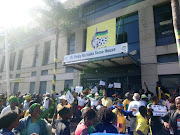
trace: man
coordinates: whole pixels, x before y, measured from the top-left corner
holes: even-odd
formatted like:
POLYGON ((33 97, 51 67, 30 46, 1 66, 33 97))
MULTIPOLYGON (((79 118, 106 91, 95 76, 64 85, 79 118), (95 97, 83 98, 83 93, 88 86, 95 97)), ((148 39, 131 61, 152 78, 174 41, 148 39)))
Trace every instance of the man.
POLYGON ((134 129, 135 131, 136 121, 136 116, 139 112, 139 107, 141 106, 145 106, 145 105, 141 100, 140 102, 140 97, 139 93, 134 93, 133 98, 134 101, 130 102, 129 106, 127 111, 131 111, 133 108, 137 110, 133 112, 134 117, 132 117, 130 121, 131 121, 130 130, 129 134, 133 134, 134 129))
POLYGON ((168 93, 169 95, 169 91, 161 86, 161 84, 158 80, 158 82, 156 82, 156 94, 159 99, 160 100, 161 100, 164 94, 164 93, 168 93))
POLYGON ((141 100, 145 105, 146 107, 148 104, 148 97, 144 94, 141 95, 141 100))
POLYGON ((56 133, 54 134, 59 135, 70 135, 70 121, 69 123, 71 116, 70 109, 66 107, 61 107, 58 112, 58 113, 62 119, 62 120, 57 121, 56 128, 56 133))
POLYGON ((1 115, 12 110, 18 113, 19 115, 19 110, 17 106, 18 106, 18 102, 16 97, 14 96, 12 96, 8 99, 9 105, 2 110, 1 115))
POLYGON ((102 105, 107 107, 108 107, 108 108, 112 106, 113 105, 112 100, 108 97, 107 96, 107 91, 105 91, 103 92, 102 105))

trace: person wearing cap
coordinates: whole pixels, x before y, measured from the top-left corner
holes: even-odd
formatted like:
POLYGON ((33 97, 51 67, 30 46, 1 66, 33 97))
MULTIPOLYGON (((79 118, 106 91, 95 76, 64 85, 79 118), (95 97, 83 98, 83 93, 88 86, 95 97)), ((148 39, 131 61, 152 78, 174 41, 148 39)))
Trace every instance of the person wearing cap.
POLYGON ((19 110, 17 106, 18 106, 18 104, 17 97, 13 96, 12 96, 8 99, 9 105, 2 110, 1 115, 12 110, 13 111, 14 111, 19 114, 19 110))
POLYGON ((136 121, 136 115, 137 115, 139 111, 139 107, 141 106, 145 106, 145 105, 141 100, 140 102, 140 97, 139 93, 134 93, 133 98, 134 101, 131 101, 130 103, 127 111, 131 111, 133 108, 137 110, 133 112, 133 116, 135 117, 131 117, 130 122, 131 120, 130 130, 129 134, 133 134, 134 129, 135 131, 136 121))
POLYGON ((69 123, 71 116, 70 109, 66 107, 63 107, 59 108, 58 114, 59 114, 62 119, 62 120, 57 121, 56 126, 56 128, 55 135, 70 135, 70 121, 69 123))
POLYGON ((21 135, 30 135, 36 133, 34 134, 43 135, 48 135, 47 129, 46 126, 47 126, 46 122, 42 119, 40 117, 41 112, 40 108, 40 104, 36 103, 32 104, 29 108, 29 112, 31 115, 24 118, 20 119, 18 127, 14 129, 14 131, 15 133, 20 132, 21 135))
POLYGON ((145 105, 146 107, 148 104, 148 97, 144 94, 141 95, 141 100, 145 105))
POLYGON ((26 111, 27 111, 29 107, 29 103, 32 99, 31 94, 27 94, 24 98, 25 100, 23 105, 23 109, 26 111))
POLYGON ((126 98, 123 102, 124 110, 126 111, 128 108, 130 101, 131 103, 132 97, 131 95, 128 91, 125 95, 126 98))

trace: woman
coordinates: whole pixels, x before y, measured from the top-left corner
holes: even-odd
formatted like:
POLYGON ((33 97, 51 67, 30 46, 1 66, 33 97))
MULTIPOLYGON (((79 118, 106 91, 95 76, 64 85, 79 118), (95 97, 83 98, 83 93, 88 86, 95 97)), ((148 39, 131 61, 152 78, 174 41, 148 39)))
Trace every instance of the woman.
POLYGON ((112 123, 115 117, 115 115, 110 108, 105 107, 101 107, 97 114, 97 118, 99 122, 96 127, 96 132, 107 133, 119 133, 118 128, 114 125, 112 123))
POLYGON ((82 116, 84 120, 84 122, 80 122, 77 127, 75 133, 75 135, 86 135, 90 134, 88 130, 88 127, 93 125, 96 114, 94 110, 89 108, 88 107, 85 111, 84 109, 82 116))
POLYGON ((11 132, 13 128, 16 128, 18 126, 19 122, 19 114, 18 116, 17 112, 13 111, 11 111, 6 113, 2 115, 1 114, 0 121, 0 130, 1 128, 0 133, 0 135, 15 135, 13 134, 15 133, 11 132))
POLYGON ((177 98, 176 96, 175 102, 177 110, 176 108, 176 110, 172 110, 168 111, 168 113, 162 117, 163 122, 164 120, 164 125, 166 129, 167 130, 168 130, 172 133, 174 133, 174 135, 179 135, 180 133, 180 96, 178 96, 177 98))
POLYGON ((19 124, 17 128, 15 128, 15 131, 17 131, 21 133, 21 135, 30 135, 34 133, 41 135, 46 135, 48 134, 45 121, 44 120, 40 118, 41 111, 40 110, 40 104, 36 103, 35 103, 31 105, 29 109, 29 114, 30 112, 31 116, 28 116, 24 118, 19 121, 19 124))

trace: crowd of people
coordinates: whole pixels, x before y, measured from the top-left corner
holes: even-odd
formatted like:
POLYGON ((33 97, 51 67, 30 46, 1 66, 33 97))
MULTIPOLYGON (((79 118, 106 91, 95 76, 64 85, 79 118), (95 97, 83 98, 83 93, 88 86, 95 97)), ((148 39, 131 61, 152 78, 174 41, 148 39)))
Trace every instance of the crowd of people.
POLYGON ((145 82, 144 83, 146 90, 142 89, 134 92, 130 90, 124 95, 116 93, 112 93, 112 89, 110 90, 102 86, 97 86, 97 92, 88 88, 84 89, 81 93, 76 93, 75 89, 72 91, 68 86, 59 94, 57 93, 53 94, 47 93, 43 95, 37 94, 21 94, 20 92, 7 98, 5 94, 0 94, 0 135, 53 135, 51 134, 60 135, 71 135, 71 125, 74 121, 78 121, 78 123, 75 131, 75 135, 87 135, 95 133, 109 133, 120 134, 141 135, 145 135, 149 134, 154 135, 180 135, 180 93, 179 85, 175 93, 171 93, 162 87, 159 82, 157 82, 156 93, 152 93, 148 88, 145 82), (73 97, 73 102, 68 102, 66 94, 69 90, 73 97), (157 113, 154 107, 157 107, 159 112, 157 113), (55 133, 51 133, 53 128, 55 133), (166 108, 163 110, 160 108, 166 108))

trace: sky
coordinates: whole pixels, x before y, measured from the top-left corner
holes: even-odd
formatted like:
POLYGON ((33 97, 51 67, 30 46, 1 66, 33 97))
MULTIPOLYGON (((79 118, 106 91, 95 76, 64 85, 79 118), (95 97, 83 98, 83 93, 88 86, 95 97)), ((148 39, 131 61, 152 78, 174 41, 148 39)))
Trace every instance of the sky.
MULTIPOLYGON (((25 25, 32 21, 32 16, 31 11, 32 13, 32 8, 38 7, 39 6, 43 6, 43 4, 42 0, 0 0, 0 27, 8 28, 21 26, 24 25, 25 25)), ((66 0, 59 0, 62 2, 68 1, 66 0)))

